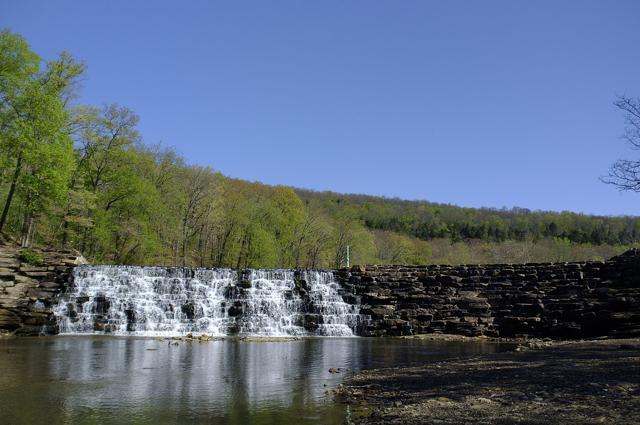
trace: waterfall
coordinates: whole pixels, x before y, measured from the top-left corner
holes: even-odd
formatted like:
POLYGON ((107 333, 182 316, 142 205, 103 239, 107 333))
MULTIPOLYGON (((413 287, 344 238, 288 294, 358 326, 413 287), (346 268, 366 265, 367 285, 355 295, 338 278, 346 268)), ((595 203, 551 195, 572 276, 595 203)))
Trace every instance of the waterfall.
POLYGON ((200 269, 120 266, 81 266, 75 268, 72 283, 62 295, 53 309, 61 334, 99 334, 161 336, 176 336, 185 334, 279 336, 353 336, 364 322, 364 316, 359 315, 359 306, 344 302, 339 285, 332 272, 317 271, 200 269))

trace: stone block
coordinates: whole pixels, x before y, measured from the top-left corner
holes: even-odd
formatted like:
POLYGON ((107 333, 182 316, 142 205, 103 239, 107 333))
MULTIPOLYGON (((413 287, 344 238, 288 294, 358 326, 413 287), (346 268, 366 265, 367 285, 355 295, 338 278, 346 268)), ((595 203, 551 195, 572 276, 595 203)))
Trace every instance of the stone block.
POLYGON ((33 279, 29 277, 21 275, 15 275, 16 283, 18 283, 22 285, 30 287, 34 287, 38 285, 38 280, 33 279))
POLYGON ((38 266, 30 265, 26 263, 21 263, 19 270, 21 272, 47 272, 48 270, 48 266, 38 266))

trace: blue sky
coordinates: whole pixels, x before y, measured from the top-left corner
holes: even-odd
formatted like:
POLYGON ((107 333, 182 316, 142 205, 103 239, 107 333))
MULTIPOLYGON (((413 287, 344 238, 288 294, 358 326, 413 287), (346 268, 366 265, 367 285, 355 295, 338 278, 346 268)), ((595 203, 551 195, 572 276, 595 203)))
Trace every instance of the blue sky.
POLYGON ((0 4, 0 26, 22 34, 36 51, 48 59, 65 49, 89 65, 79 101, 93 104, 116 103, 130 107, 141 116, 140 130, 146 142, 171 145, 192 163, 211 166, 232 177, 308 188, 428 200, 468 206, 513 207, 607 214, 640 214, 640 194, 622 194, 598 181, 615 159, 637 155, 620 138, 625 122, 612 104, 616 94, 640 96, 640 2, 636 1, 330 1, 187 1, 18 1, 0 4))

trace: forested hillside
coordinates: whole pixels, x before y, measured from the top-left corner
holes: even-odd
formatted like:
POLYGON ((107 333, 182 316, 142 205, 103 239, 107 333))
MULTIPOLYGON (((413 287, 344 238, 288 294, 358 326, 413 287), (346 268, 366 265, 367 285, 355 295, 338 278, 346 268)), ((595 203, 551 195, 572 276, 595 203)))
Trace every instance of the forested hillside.
POLYGON ((640 220, 634 217, 600 217, 567 212, 562 213, 539 211, 533 212, 523 208, 504 209, 476 208, 464 208, 453 205, 432 203, 425 201, 409 201, 361 195, 349 195, 326 192, 319 192, 296 190, 305 201, 316 201, 333 214, 343 207, 353 208, 357 215, 368 228, 398 232, 426 240, 438 238, 446 238, 456 241, 475 239, 496 242, 501 242, 511 239, 516 240, 552 238, 562 238, 574 243, 611 244, 628 244, 636 242, 640 237, 640 220))
POLYGON ((104 106, 78 105, 73 101, 86 66, 65 53, 48 62, 37 56, 20 36, 4 30, 0 38, 0 232, 22 244, 77 248, 94 262, 219 267, 290 267, 323 268, 345 266, 347 245, 351 248, 351 263, 458 263, 549 261, 607 258, 640 241, 640 219, 633 217, 598 217, 572 213, 534 212, 523 209, 502 210, 461 208, 456 206, 358 195, 345 195, 265 185, 228 178, 210 168, 189 164, 170 148, 145 144, 137 130, 138 116, 127 108, 113 104, 104 106))

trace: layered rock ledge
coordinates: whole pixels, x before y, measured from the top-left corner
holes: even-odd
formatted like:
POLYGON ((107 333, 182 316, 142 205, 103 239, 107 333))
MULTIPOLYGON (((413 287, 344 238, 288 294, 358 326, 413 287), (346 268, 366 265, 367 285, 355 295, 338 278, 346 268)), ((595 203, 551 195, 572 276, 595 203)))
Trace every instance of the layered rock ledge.
POLYGON ((51 308, 60 292, 64 289, 71 279, 73 267, 88 263, 79 252, 72 250, 30 249, 26 250, 12 244, 0 244, 0 333, 12 333, 26 335, 33 335, 57 333, 57 329, 51 308))
POLYGON ((640 336, 640 252, 635 249, 606 261, 558 263, 469 265, 451 266, 444 265, 422 266, 358 266, 338 271, 348 302, 360 304, 360 313, 369 315, 371 319, 363 332, 364 336, 410 335, 432 333, 458 334, 467 336, 581 338, 607 335, 623 337, 640 336))

